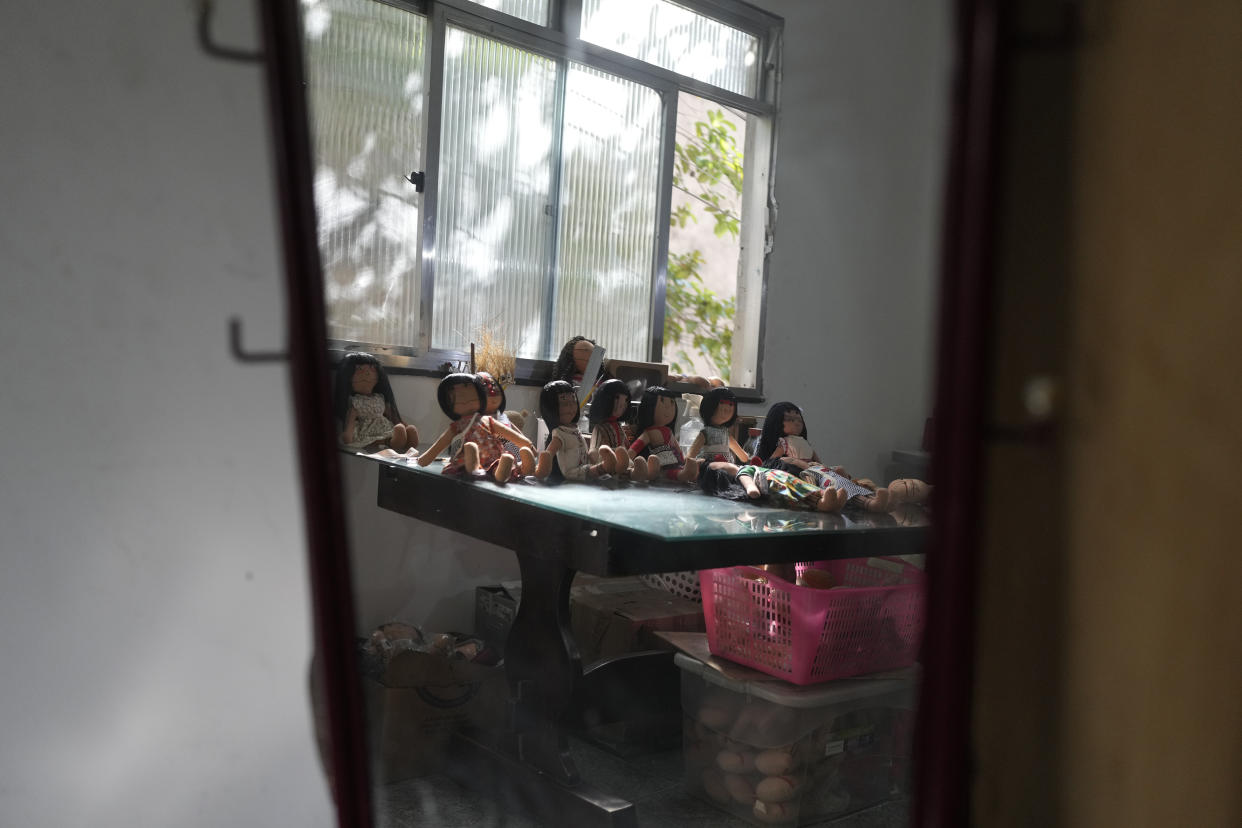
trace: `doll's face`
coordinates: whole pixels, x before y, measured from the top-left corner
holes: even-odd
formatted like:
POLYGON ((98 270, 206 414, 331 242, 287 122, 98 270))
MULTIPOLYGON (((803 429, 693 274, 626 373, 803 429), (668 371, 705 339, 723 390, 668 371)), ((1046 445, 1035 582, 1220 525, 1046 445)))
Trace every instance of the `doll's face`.
POLYGON ((563 425, 567 425, 573 423, 577 418, 579 412, 577 398, 573 392, 563 392, 558 395, 558 410, 559 422, 563 425))
POLYGON ((486 398, 487 402, 486 413, 493 414, 499 410, 503 397, 500 385, 493 380, 483 379, 487 394, 486 398))
POLYGON ((721 400, 718 405, 716 410, 711 418, 711 424, 718 426, 723 425, 729 421, 734 415, 735 409, 735 404, 730 400, 721 400))
POLYGON ((788 436, 794 436, 801 435, 804 429, 804 423, 802 415, 797 410, 789 410, 784 413, 783 418, 783 433, 788 436))
POLYGON ((595 347, 589 342, 584 340, 576 343, 573 349, 573 356, 576 373, 584 373, 586 366, 595 347))
POLYGON ((372 394, 378 381, 378 370, 375 365, 364 363, 355 367, 352 379, 352 389, 354 393, 364 395, 372 394))
POLYGON ((671 397, 661 395, 656 398, 653 414, 653 424, 657 426, 668 426, 675 418, 677 409, 675 399, 671 397))
POLYGON ((477 391, 473 385, 465 384, 454 385, 450 390, 450 397, 452 410, 459 417, 468 416, 478 411, 479 407, 479 401, 477 391))
POLYGON ((611 417, 616 418, 623 416, 629 404, 629 396, 620 393, 614 400, 611 413, 611 417))

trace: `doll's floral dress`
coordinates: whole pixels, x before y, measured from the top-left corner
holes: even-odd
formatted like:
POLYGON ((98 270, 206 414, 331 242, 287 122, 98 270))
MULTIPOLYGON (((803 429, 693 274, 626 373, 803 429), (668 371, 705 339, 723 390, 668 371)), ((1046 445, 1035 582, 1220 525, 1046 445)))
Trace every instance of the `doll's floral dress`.
POLYGON ((778 469, 762 467, 747 464, 738 468, 737 477, 746 476, 752 477, 761 494, 774 505, 790 508, 810 507, 809 498, 814 493, 822 491, 821 488, 791 473, 778 469))
MULTIPOLYGON (((474 421, 473 415, 452 422, 448 428, 453 434, 449 447, 449 459, 442 470, 443 474, 461 475, 465 473, 463 447, 466 442, 473 442, 478 445, 479 455, 479 468, 484 471, 490 473, 505 452, 503 441, 488 429, 490 417, 483 415, 474 421)), ((511 480, 517 479, 519 475, 516 463, 510 476, 511 480)))
POLYGON ((386 441, 392 437, 394 425, 385 415, 386 401, 382 394, 374 393, 369 395, 357 394, 351 395, 350 404, 356 415, 354 429, 354 440, 344 446, 353 449, 361 449, 378 442, 386 441))

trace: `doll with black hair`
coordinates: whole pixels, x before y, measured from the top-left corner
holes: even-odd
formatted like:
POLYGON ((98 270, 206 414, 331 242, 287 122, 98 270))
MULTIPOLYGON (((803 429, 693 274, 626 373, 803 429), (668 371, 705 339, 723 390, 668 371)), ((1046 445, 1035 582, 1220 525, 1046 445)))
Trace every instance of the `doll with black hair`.
POLYGON ((647 480, 647 466, 645 462, 631 465, 631 459, 627 448, 632 439, 628 422, 630 413, 630 393, 627 384, 618 379, 607 379, 597 389, 592 400, 588 417, 590 428, 590 450, 593 461, 599 462, 602 448, 610 448, 616 454, 616 467, 619 474, 630 473, 634 480, 643 481, 647 480))
MULTIPOLYGON (((564 344, 553 367, 552 374, 552 380, 564 380, 576 386, 583 384, 583 375, 595 346, 595 341, 580 335, 572 338, 564 344)), ((595 378, 591 378, 592 384, 595 378)))
POLYGON ((343 357, 337 367, 334 380, 334 412, 339 429, 339 439, 343 447, 357 450, 374 451, 386 448, 404 454, 417 447, 418 433, 415 426, 402 422, 388 377, 376 357, 368 353, 350 352, 343 357))
POLYGON ((747 464, 739 466, 727 461, 714 461, 706 464, 699 477, 700 489, 709 494, 737 501, 763 501, 777 507, 809 509, 822 512, 839 512, 849 498, 843 490, 830 487, 820 487, 785 470, 747 464))
POLYGON ((539 402, 540 415, 548 429, 548 438, 544 450, 540 452, 535 474, 537 479, 569 480, 580 482, 594 481, 606 474, 611 475, 617 471, 617 457, 610 447, 601 446, 599 462, 592 462, 585 438, 578 428, 580 409, 576 392, 568 381, 555 380, 546 384, 541 391, 539 402))
POLYGON ((699 468, 699 459, 685 457, 676 437, 677 393, 660 386, 651 386, 644 391, 637 417, 637 427, 638 435, 628 448, 636 465, 646 459, 649 480, 661 475, 668 479, 691 484, 697 479, 699 468))
MULTIPOLYGON (((483 413, 502 425, 516 431, 521 431, 509 418, 505 411, 507 402, 503 386, 487 371, 478 371, 477 376, 483 383, 486 395, 486 405, 483 413)), ((532 448, 528 445, 520 445, 502 437, 503 449, 517 460, 517 467, 521 475, 532 475, 535 469, 535 456, 532 448)))
POLYGON ((705 393, 699 406, 699 414, 705 425, 691 445, 689 455, 703 462, 720 461, 732 462, 735 458, 744 464, 750 459, 733 436, 732 429, 737 419, 737 402, 735 394, 728 387, 715 387, 705 393))
POLYGON ((444 474, 473 476, 478 472, 490 473, 499 484, 519 478, 514 456, 504 451, 503 439, 533 451, 531 441, 521 433, 498 422, 486 414, 487 396, 485 383, 476 374, 454 373, 443 378, 437 388, 437 402, 451 422, 427 451, 420 456, 417 462, 426 467, 442 450, 449 449, 449 459, 442 470, 444 474))
POLYGON ((756 451, 765 466, 788 470, 818 487, 832 487, 846 491, 848 507, 874 512, 886 511, 902 503, 923 503, 929 498, 932 487, 923 481, 912 479, 901 479, 891 482, 888 487, 878 486, 870 479, 856 479, 839 466, 826 467, 807 439, 807 432, 801 409, 792 402, 779 402, 771 407, 765 420, 759 444, 756 451))

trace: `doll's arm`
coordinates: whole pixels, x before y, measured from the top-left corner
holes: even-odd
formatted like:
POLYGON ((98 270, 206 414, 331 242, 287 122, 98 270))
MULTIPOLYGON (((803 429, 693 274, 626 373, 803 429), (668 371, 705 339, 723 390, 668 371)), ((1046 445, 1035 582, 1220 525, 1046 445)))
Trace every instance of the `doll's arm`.
POLYGON ((523 433, 516 430, 505 425, 494 418, 488 418, 490 422, 489 429, 492 434, 504 437, 516 445, 523 446, 533 449, 533 443, 523 433))
POLYGON ((445 429, 433 444, 423 454, 419 455, 416 462, 421 466, 428 466, 450 443, 453 436, 450 429, 445 429))
POLYGON ((648 444, 647 432, 644 431, 633 441, 629 447, 629 452, 633 455, 637 456, 648 444))
POLYGON ((738 474, 736 479, 742 485, 749 499, 757 499, 762 495, 754 480, 752 475, 746 474, 738 474))
POLYGON ((342 443, 349 444, 354 441, 355 428, 357 417, 357 410, 350 406, 345 422, 343 431, 341 435, 342 443))
POLYGON ((729 437, 729 446, 735 457, 744 464, 750 462, 750 458, 746 454, 744 450, 731 434, 729 437))
POLYGON ((687 456, 693 457, 697 457, 702 448, 705 441, 704 431, 700 430, 692 443, 687 456))
POLYGON ((563 445, 563 442, 558 434, 554 433, 550 436, 544 450, 550 454, 555 455, 559 453, 563 445))

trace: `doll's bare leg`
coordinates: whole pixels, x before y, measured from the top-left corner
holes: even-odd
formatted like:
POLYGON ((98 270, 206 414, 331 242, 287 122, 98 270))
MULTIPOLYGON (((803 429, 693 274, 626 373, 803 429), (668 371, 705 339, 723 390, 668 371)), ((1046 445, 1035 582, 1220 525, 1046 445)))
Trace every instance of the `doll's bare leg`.
POLYGON ((537 465, 534 473, 536 478, 541 480, 546 478, 550 475, 553 465, 553 457, 551 453, 543 450, 539 455, 537 465))
POLYGON ((617 458, 617 464, 618 470, 622 473, 626 472, 630 467, 633 459, 626 448, 621 446, 614 447, 614 452, 617 458))
POLYGON ((661 472, 661 468, 659 460, 655 457, 649 455, 646 459, 647 471, 648 472, 647 477, 649 480, 653 480, 657 479, 661 472))
POLYGON ((479 451, 477 443, 471 442, 466 442, 463 448, 463 464, 465 469, 468 474, 472 475, 479 469, 479 451))
POLYGON ((617 457, 612 448, 605 446, 601 446, 598 453, 599 459, 599 464, 602 468, 603 472, 613 476, 617 471, 617 457))
POLYGON ((397 453, 403 453, 409 445, 405 427, 399 423, 394 425, 392 433, 388 441, 389 447, 397 453))
POLYGON ((512 455, 507 453, 503 453, 497 462, 494 472, 495 480, 499 483, 508 483, 514 467, 515 461, 512 455))
POLYGON ((645 482, 649 479, 648 466, 643 458, 636 457, 630 469, 630 474, 633 481, 640 482, 645 482))
POLYGON ((678 480, 682 482, 693 482, 697 480, 700 461, 696 458, 690 458, 685 461, 683 468, 678 472, 678 480))
POLYGON ((526 446, 519 447, 519 467, 522 474, 528 476, 536 473, 536 458, 532 449, 526 446))

